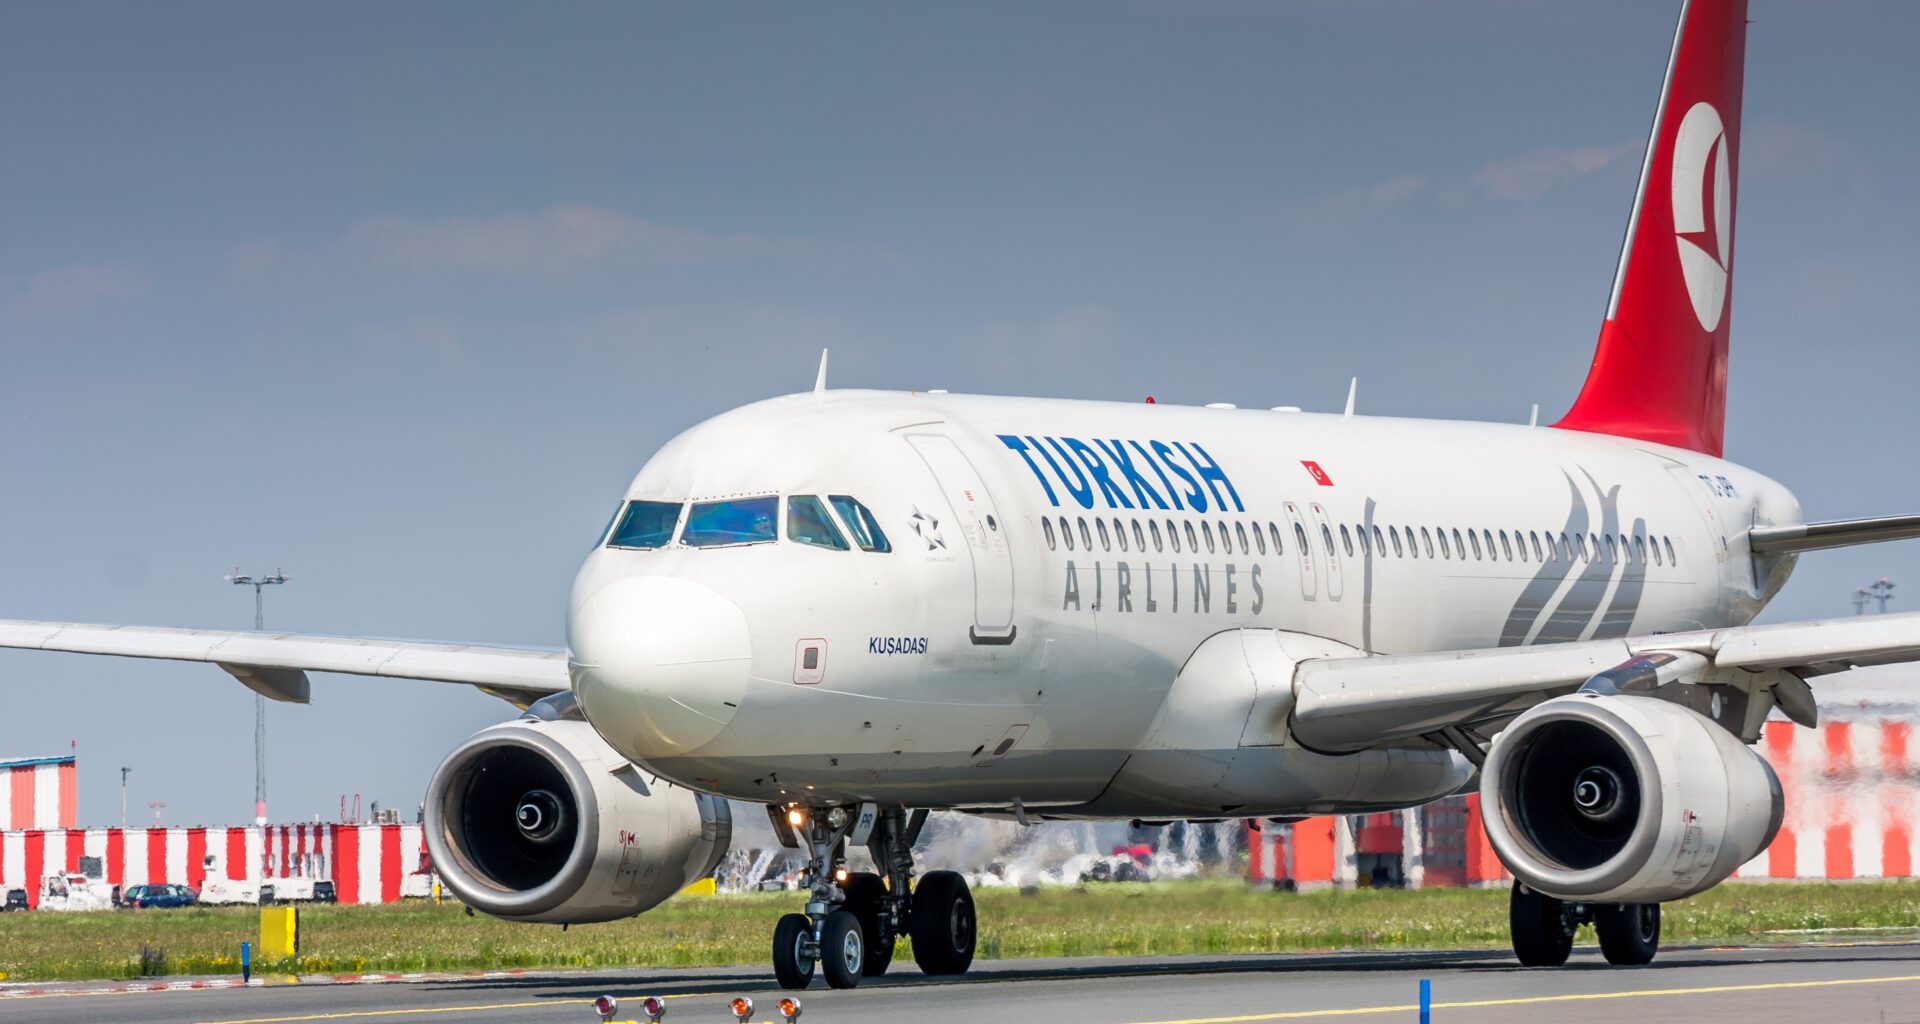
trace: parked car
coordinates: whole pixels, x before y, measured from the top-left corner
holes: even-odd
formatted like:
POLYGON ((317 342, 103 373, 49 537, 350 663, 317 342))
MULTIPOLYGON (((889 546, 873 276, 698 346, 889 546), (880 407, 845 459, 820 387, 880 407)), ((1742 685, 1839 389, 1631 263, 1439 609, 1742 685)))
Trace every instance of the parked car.
POLYGON ((24 888, 6 889, 4 895, 4 901, 0 901, 0 912, 26 911, 29 909, 28 894, 24 888))
POLYGON ((155 885, 137 885, 125 889, 122 901, 124 906, 135 908, 149 907, 164 908, 191 906, 197 902, 199 894, 196 890, 180 884, 159 884, 155 885))
POLYGON ((312 901, 320 903, 337 903, 337 895, 335 883, 331 881, 318 881, 314 883, 312 901))

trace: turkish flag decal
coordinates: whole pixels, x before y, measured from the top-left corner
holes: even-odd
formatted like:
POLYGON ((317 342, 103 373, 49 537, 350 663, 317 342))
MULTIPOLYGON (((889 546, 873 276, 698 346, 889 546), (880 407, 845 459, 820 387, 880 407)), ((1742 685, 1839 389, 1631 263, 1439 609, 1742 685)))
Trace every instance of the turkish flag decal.
POLYGON ((1313 478, 1318 485, 1330 487, 1334 485, 1330 477, 1326 472, 1316 461, 1308 460, 1302 460, 1301 464, 1313 478))

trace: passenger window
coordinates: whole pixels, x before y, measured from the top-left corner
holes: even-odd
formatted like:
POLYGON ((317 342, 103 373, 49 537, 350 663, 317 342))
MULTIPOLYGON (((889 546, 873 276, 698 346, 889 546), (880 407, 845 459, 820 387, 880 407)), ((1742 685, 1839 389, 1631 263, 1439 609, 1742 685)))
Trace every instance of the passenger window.
POLYGON ((695 503, 690 507, 681 542, 690 547, 729 546, 773 542, 776 538, 778 499, 774 496, 695 503))
MULTIPOLYGON (((1664 565, 1657 538, 1652 543, 1645 546, 1651 549, 1651 557, 1654 565, 1659 566, 1664 566, 1664 565)), ((1641 544, 1641 538, 1636 536, 1636 545, 1641 544)), ((1644 563, 1647 556, 1643 551, 1642 558, 1644 563)))
POLYGON ((1114 539, 1117 547, 1124 552, 1128 550, 1128 543, 1126 531, 1123 523, 1116 518, 1113 522, 1114 539))
POLYGON ((1199 550, 1199 545, 1197 536, 1191 520, 1184 523, 1187 545, 1189 550, 1197 554, 1199 550))
MULTIPOLYGON (((1450 548, 1448 542, 1447 531, 1443 528, 1436 528, 1435 532, 1438 536, 1438 544, 1440 553, 1442 558, 1450 559, 1452 557, 1450 548)), ((1461 555, 1464 557, 1464 550, 1461 555)))
POLYGON ((1482 537, 1488 560, 1494 560, 1497 556, 1495 552, 1493 536, 1491 531, 1482 529, 1482 537))
MULTIPOLYGON (((1205 541, 1207 549, 1210 554, 1216 552, 1216 545, 1214 536, 1210 522, 1204 521, 1201 524, 1201 533, 1205 541)), ((1224 542, 1224 533, 1222 539, 1224 542)))
MULTIPOLYGON (((1610 562, 1618 561, 1619 553, 1615 543, 1613 535, 1606 535, 1605 539, 1606 551, 1606 560, 1610 562)), ((1596 551, 1599 549, 1596 544, 1596 551)))
POLYGON ((1173 552, 1178 553, 1182 551, 1180 533, 1177 524, 1169 520, 1166 527, 1167 541, 1173 552))
POLYGON ((1677 567, 1678 563, 1677 557, 1675 553, 1675 549, 1668 538, 1663 535, 1662 539, 1669 565, 1677 567))
POLYGON ((1075 542, 1073 532, 1070 525, 1064 517, 1059 518, 1059 529, 1065 549, 1069 551, 1075 550, 1075 542))
POLYGON ((1091 532, 1084 517, 1077 518, 1078 530, 1083 547, 1090 552, 1093 550, 1093 542, 1091 532))
POLYGON ((1321 524, 1319 528, 1323 539, 1323 545, 1327 555, 1330 559, 1337 554, 1334 547, 1331 531, 1325 524, 1321 524))
POLYGON ((1043 532, 1046 543, 1049 550, 1054 550, 1056 547, 1056 536, 1052 522, 1053 521, 1043 516, 1041 522, 1043 528, 1043 532))
POLYGON ((831 519, 825 506, 818 497, 811 495, 793 495, 788 498, 786 532, 788 539, 807 545, 845 551, 849 549, 849 545, 831 519))
POLYGON ((1111 550, 1111 543, 1108 528, 1106 521, 1096 519, 1095 523, 1100 540, 1102 550, 1111 550))
POLYGON ((1264 556, 1267 551, 1267 543, 1263 532, 1259 524, 1255 522, 1252 527, 1251 533, 1257 549, 1258 554, 1264 556))
MULTIPOLYGON (((1576 534, 1575 538, 1580 560, 1583 562, 1590 562, 1594 556, 1594 552, 1590 551, 1587 544, 1587 535, 1582 535, 1576 534)), ((1597 549, 1597 537, 1594 545, 1597 549)))
MULTIPOLYGON (((829 495, 827 500, 846 527, 855 545, 864 551, 879 553, 891 552, 890 543, 870 510, 860 502, 848 495, 829 495)), ((1049 548, 1053 540, 1049 535, 1049 548)))
POLYGON ((1136 519, 1131 521, 1131 526, 1135 548, 1144 553, 1146 550, 1146 540, 1139 520, 1136 519))
POLYGON ((1347 525, 1343 523, 1340 527, 1340 535, 1343 549, 1348 557, 1352 557, 1354 552, 1351 536, 1347 525))
POLYGON ((1480 541, 1477 535, 1472 530, 1468 530, 1467 536, 1470 541, 1475 560, 1481 560, 1483 557, 1480 541))
POLYGON ((627 505, 606 545, 612 547, 638 549, 654 549, 670 544, 683 505, 677 502, 631 501, 627 505))
POLYGON ((1163 550, 1163 540, 1160 528, 1159 522, 1149 520, 1148 527, 1155 552, 1159 552, 1163 550))
POLYGON ((1244 523, 1235 522, 1234 527, 1235 536, 1242 555, 1250 553, 1250 549, 1244 523))
POLYGON ((1305 532, 1301 524, 1296 521, 1293 525, 1297 544, 1303 556, 1310 557, 1310 550, 1305 532))
POLYGON ((1281 535, 1276 523, 1270 521, 1268 525, 1268 532, 1272 547, 1273 553, 1278 556, 1283 554, 1283 547, 1281 535))
POLYGON ((1386 534, 1391 538, 1395 557, 1404 557, 1401 541, 1400 534, 1397 529, 1389 527, 1386 534))
POLYGON ((1499 539, 1505 560, 1510 561, 1514 560, 1512 545, 1509 542, 1509 537, 1507 531, 1503 530, 1499 532, 1499 539))
MULTIPOLYGON (((1468 547, 1462 540, 1461 532, 1457 528, 1452 531, 1454 546, 1458 557, 1464 561, 1467 557, 1468 547)), ((1471 529, 1467 535, 1472 536, 1471 529)))
POLYGON ((1385 542, 1380 528, 1377 524, 1372 526, 1372 532, 1373 542, 1372 547, 1374 551, 1383 556, 1385 553, 1385 542))

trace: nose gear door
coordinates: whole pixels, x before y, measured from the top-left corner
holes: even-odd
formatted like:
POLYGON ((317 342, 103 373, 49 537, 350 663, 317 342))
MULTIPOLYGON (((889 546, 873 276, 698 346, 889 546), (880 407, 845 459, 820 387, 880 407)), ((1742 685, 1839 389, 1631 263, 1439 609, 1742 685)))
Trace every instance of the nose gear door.
POLYGON ((1013 563, 1005 532, 1007 525, 971 461, 950 437, 934 434, 910 434, 905 437, 929 467, 945 498, 957 530, 963 537, 972 564, 974 581, 974 622, 969 634, 975 644, 1011 644, 1016 632, 1013 620, 1013 563))

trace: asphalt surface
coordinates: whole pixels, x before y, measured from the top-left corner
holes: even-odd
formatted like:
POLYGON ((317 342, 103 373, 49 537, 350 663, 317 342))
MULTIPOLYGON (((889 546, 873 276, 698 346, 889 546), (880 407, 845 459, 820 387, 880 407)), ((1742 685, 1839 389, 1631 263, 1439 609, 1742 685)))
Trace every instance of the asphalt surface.
MULTIPOLYGON (((1056 1021, 1095 1024, 1220 1024, 1262 1021, 1417 1021, 1418 981, 1431 979, 1434 1022, 1719 1022, 1794 1021, 1920 1024, 1920 941, 1871 944, 1664 950, 1651 967, 1610 969, 1591 948, 1579 950, 1567 968, 1523 970, 1504 954, 1481 952, 1068 959, 981 962, 962 980, 923 978, 908 964, 851 992, 811 989, 801 994, 805 1024, 1056 1021)), ((755 999, 755 1021, 772 1021, 779 996, 765 968, 554 972, 510 978, 403 981, 372 984, 303 983, 202 991, 81 993, 86 986, 50 986, 45 995, 0 995, 0 1022, 87 1021, 252 1024, 335 1021, 363 1024, 428 1024, 432 1022, 592 1022, 591 998, 609 992, 624 1001, 619 1020, 633 1019, 641 995, 664 996, 670 1024, 733 1021, 723 1004, 737 994, 755 999)))

